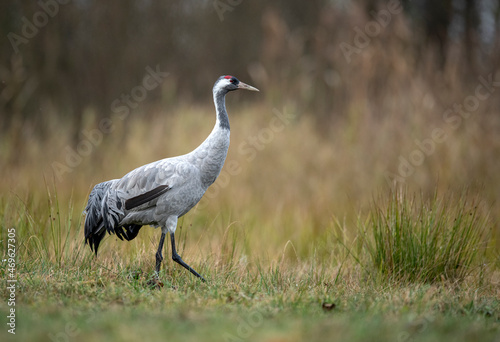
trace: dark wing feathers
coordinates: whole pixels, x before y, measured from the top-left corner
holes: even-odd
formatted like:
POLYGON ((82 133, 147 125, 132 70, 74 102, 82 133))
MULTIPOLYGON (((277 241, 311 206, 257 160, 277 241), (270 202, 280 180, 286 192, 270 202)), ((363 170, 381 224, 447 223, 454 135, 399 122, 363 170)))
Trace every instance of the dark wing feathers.
POLYGON ((128 210, 132 209, 148 202, 160 196, 172 188, 167 185, 161 185, 152 190, 131 198, 125 201, 125 209, 128 210))
POLYGON ((120 238, 123 242, 123 238, 124 238, 128 241, 130 241, 135 238, 138 234, 138 233, 142 226, 141 225, 131 224, 132 225, 121 226, 114 229, 115 233, 119 239, 120 238))
MULTIPOLYGON (((142 226, 135 224, 131 224, 123 226, 118 225, 123 214, 122 207, 122 203, 116 192, 109 190, 114 181, 108 181, 96 185, 90 194, 87 206, 85 210, 86 215, 85 222, 85 243, 88 243, 96 255, 100 242, 104 238, 106 231, 110 234, 115 233, 118 238, 122 240, 125 239, 129 241, 135 238, 142 226)), ((125 209, 129 210, 155 199, 172 188, 167 185, 161 185, 152 190, 131 198, 125 201, 125 209)))

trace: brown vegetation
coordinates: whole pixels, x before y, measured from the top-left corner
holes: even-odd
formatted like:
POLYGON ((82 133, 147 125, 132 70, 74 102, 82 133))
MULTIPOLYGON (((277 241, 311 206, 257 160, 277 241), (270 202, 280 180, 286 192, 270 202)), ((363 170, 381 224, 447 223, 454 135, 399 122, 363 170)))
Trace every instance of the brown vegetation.
MULTIPOLYGON (((227 167, 196 213, 205 212, 208 221, 218 212, 224 225, 256 226, 245 234, 267 235, 261 249, 278 251, 290 239, 303 254, 310 252, 309 245, 331 228, 331 216, 353 218, 377 195, 398 184, 431 195, 435 189, 458 192, 471 187, 491 209, 494 222, 498 222, 500 187, 499 159, 500 151, 500 115, 498 9, 485 13, 493 20, 485 30, 475 2, 466 1, 475 11, 456 11, 456 3, 438 13, 424 1, 403 4, 396 1, 282 2, 244 1, 224 11, 207 1, 203 6, 188 1, 181 6, 168 2, 141 4, 131 1, 100 3, 90 1, 60 4, 54 16, 28 41, 14 46, 8 39, 3 42, 0 97, 2 139, 0 143, 2 193, 40 200, 45 197, 45 184, 55 182, 61 199, 67 201, 72 196, 78 206, 82 206, 92 185, 103 180, 119 177, 136 166, 158 159, 191 151, 209 133, 214 121, 209 88, 220 73, 231 73, 263 90, 258 101, 239 94, 227 100, 233 135, 227 167), (166 74, 151 91, 144 82, 153 70, 166 74)), ((2 3, 2 36, 23 35, 24 18, 33 23, 33 15, 44 10, 37 4, 2 3)))

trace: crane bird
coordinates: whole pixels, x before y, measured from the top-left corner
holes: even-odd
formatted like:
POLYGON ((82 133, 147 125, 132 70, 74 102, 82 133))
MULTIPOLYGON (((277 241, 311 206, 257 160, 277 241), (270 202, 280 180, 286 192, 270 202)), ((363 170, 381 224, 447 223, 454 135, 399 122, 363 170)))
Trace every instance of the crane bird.
POLYGON ((160 160, 140 167, 128 173, 120 179, 115 179, 97 184, 90 193, 85 212, 85 241, 97 256, 98 247, 106 232, 114 234, 123 241, 123 238, 129 241, 135 238, 143 225, 149 225, 156 228, 161 227, 161 235, 156 257, 155 277, 157 280, 163 258, 162 251, 166 234, 170 233, 172 259, 205 282, 202 276, 182 260, 175 248, 175 233, 178 220, 199 202, 207 189, 217 178, 224 164, 230 143, 230 127, 225 105, 225 95, 230 91, 241 89, 260 91, 232 76, 220 76, 213 86, 213 96, 216 112, 216 122, 214 128, 202 144, 188 154, 160 160))

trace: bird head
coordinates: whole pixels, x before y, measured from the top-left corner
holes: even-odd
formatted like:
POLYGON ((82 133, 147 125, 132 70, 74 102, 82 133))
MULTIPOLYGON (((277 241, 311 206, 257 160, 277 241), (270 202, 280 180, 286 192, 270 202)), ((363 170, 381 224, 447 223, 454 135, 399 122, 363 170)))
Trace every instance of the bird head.
POLYGON ((226 76, 222 76, 215 82, 213 90, 215 94, 216 93, 223 92, 224 94, 230 91, 241 89, 244 89, 252 91, 259 91, 258 89, 242 82, 237 79, 236 77, 228 75, 224 75, 226 76))

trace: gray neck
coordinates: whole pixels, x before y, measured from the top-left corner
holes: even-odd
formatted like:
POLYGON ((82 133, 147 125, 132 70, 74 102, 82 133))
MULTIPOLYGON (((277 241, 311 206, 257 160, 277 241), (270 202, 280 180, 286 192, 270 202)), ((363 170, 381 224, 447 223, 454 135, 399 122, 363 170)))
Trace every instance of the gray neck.
POLYGON ((218 93, 214 93, 214 102, 217 114, 216 123, 221 129, 225 129, 230 130, 230 126, 228 117, 225 105, 225 96, 228 92, 216 92, 218 93))
POLYGON ((219 174, 223 166, 228 151, 230 140, 230 130, 228 116, 225 107, 225 93, 214 93, 214 101, 217 115, 216 119, 216 123, 211 133, 201 145, 190 154, 193 156, 193 163, 197 164, 201 171, 201 180, 204 187, 208 188, 215 180, 219 174))

